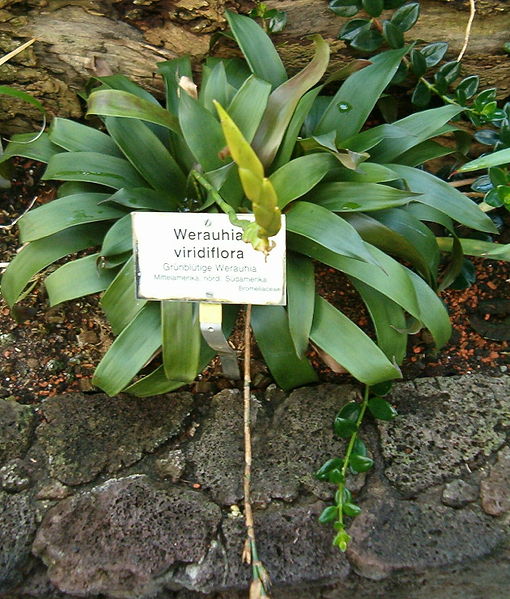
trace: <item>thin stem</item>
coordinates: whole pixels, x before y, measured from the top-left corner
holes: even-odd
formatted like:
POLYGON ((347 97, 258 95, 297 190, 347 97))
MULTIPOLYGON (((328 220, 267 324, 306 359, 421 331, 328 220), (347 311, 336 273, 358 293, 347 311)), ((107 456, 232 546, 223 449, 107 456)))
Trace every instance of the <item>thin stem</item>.
POLYGON ((475 0, 470 0, 470 14, 466 28, 464 42, 463 46, 457 58, 457 60, 459 63, 462 59, 467 49, 470 37, 472 25, 476 14, 476 7, 475 0))
POLYGON ((252 455, 251 432, 251 371, 250 367, 251 357, 251 332, 250 327, 252 307, 249 303, 246 307, 244 334, 244 379, 243 386, 244 408, 244 450, 245 460, 243 486, 244 494, 244 506, 247 542, 243 556, 244 560, 252 565, 252 587, 250 591, 250 596, 265 598, 269 598, 267 591, 270 584, 268 574, 258 556, 256 544, 253 514, 251 503, 251 477, 252 455))

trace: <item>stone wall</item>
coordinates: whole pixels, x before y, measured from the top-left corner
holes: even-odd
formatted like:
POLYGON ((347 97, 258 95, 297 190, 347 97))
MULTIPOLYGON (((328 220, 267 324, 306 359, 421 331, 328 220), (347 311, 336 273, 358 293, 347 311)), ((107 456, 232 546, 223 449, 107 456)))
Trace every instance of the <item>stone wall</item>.
MULTIPOLYGON (((0 402, 0 596, 6 598, 70 599, 74 597, 185 599, 246 597, 250 570, 240 560, 244 537, 242 510, 242 398, 238 390, 224 390, 212 398, 181 393, 146 399, 97 395, 70 395, 49 399, 36 408, 7 401, 0 402)), ((332 499, 333 487, 315 480, 312 474, 327 458, 342 454, 342 444, 332 436, 331 419, 342 404, 358 396, 356 387, 327 385, 299 389, 288 395, 273 387, 254 403, 254 473, 253 490, 259 551, 272 576, 274 599, 336 598, 449 599, 501 599, 507 595, 510 582, 509 512, 510 454, 507 439, 510 422, 510 377, 473 376, 425 379, 397 384, 390 398, 401 415, 392 423, 368 423, 363 434, 377 465, 373 471, 351 482, 363 511, 349 527, 353 540, 345 556, 331 546, 331 528, 317 523, 317 515, 332 499)))

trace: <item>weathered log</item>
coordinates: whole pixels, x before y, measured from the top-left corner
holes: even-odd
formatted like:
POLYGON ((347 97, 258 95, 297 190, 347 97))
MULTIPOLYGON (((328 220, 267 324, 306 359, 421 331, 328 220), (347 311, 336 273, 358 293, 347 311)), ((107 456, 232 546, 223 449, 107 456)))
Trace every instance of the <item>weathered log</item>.
MULTIPOLYGON (((211 35, 225 27, 224 8, 247 12, 254 4, 248 0, 242 0, 240 4, 226 0, 146 0, 134 2, 123 0, 0 0, 0 52, 8 52, 28 38, 35 37, 38 42, 0 68, 0 83, 12 85, 29 92, 42 101, 51 116, 80 117, 84 113, 77 94, 90 76, 111 73, 124 73, 149 89, 158 92, 162 84, 154 74, 156 62, 187 53, 198 62, 208 52, 211 35)), ((284 32, 273 37, 290 71, 298 70, 309 59, 312 49, 306 35, 320 32, 332 46, 332 69, 349 60, 355 54, 336 38, 344 19, 336 16, 328 9, 326 0, 277 0, 267 3, 288 12, 288 24, 284 32)), ((465 74, 479 73, 483 84, 497 86, 502 99, 510 94, 510 57, 503 51, 503 44, 509 40, 510 7, 506 1, 478 0, 476 17, 471 34, 469 46, 463 62, 465 74)), ((455 58, 463 44, 470 3, 466 0, 423 0, 421 21, 407 34, 409 39, 419 38, 427 42, 447 40, 450 44, 449 57, 455 58)), ((41 117, 36 109, 12 98, 3 97, 0 106, 0 131, 5 134, 34 128, 41 117)))

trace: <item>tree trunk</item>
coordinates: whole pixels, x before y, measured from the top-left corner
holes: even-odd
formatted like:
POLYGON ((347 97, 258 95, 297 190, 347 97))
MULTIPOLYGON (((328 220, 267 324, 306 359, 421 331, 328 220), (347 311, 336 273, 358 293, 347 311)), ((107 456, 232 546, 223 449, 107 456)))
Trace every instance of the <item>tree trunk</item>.
MULTIPOLYGON (((0 0, 0 52, 6 53, 33 36, 37 39, 36 43, 0 68, 0 82, 23 89, 42 101, 50 115, 78 118, 84 114, 77 94, 91 76, 122 72, 156 93, 161 91, 161 82, 154 74, 156 62, 189 53, 197 62, 208 52, 211 35, 225 27, 224 8, 246 12, 254 5, 248 0, 145 0, 131 1, 123 0, 0 0)), ((288 12, 288 24, 283 32, 273 37, 289 70, 294 72, 309 60, 312 48, 305 36, 312 33, 321 33, 332 46, 332 69, 351 59, 354 54, 336 36, 345 19, 335 16, 328 8, 326 0, 267 0, 268 5, 288 12)), ((502 99, 510 94, 510 57, 503 51, 503 44, 510 40, 510 7, 506 1, 478 0, 476 17, 471 34, 469 46, 463 62, 465 74, 478 73, 485 86, 497 86, 502 99)), ((446 41, 450 42, 449 57, 454 60, 463 45, 469 13, 469 2, 465 0, 422 0, 422 15, 417 25, 407 34, 409 39, 419 38, 427 42, 446 41)), ((35 129, 41 115, 31 105, 3 96, 0 107, 0 131, 5 134, 35 129)))

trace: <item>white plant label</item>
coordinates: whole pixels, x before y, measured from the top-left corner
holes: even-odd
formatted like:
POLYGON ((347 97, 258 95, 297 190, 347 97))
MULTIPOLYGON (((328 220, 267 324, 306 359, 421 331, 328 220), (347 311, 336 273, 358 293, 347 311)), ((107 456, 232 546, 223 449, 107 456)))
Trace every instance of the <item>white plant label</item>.
MULTIPOLYGON (((133 212, 132 217, 133 240, 136 268, 136 286, 138 298, 152 300, 172 300, 263 305, 286 305, 285 263, 285 223, 283 215, 280 233, 270 239, 276 244, 267 256, 242 240, 242 229, 231 224, 227 214, 133 212)), ((239 214, 240 219, 253 220, 253 214, 239 214)))

